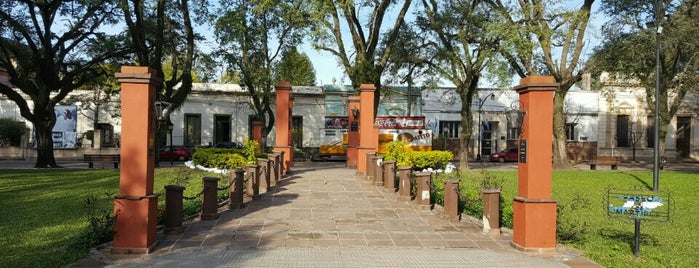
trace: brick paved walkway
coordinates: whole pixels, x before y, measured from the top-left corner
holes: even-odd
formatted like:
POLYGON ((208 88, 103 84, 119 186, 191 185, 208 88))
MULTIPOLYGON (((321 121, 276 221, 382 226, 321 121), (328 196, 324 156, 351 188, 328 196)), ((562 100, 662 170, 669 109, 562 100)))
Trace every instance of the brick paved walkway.
POLYGON ((469 267, 599 267, 569 250, 535 254, 516 251, 510 246, 511 234, 505 233, 500 236, 483 235, 480 224, 464 220, 454 223, 448 221, 438 210, 422 211, 411 201, 400 198, 397 193, 389 192, 356 175, 354 169, 344 168, 344 163, 296 163, 291 175, 283 179, 273 190, 254 201, 246 200, 246 208, 224 211, 219 219, 208 221, 196 220, 186 225, 182 235, 160 236, 158 247, 154 253, 144 256, 111 256, 114 266, 171 266, 175 264, 209 263, 210 265, 258 267, 275 266, 293 267, 296 259, 288 256, 308 256, 298 260, 299 267, 330 267, 334 260, 357 259, 335 267, 424 267, 426 263, 442 264, 438 266, 469 267), (259 255, 256 262, 249 262, 252 255, 259 255), (215 257, 207 256, 213 252, 218 252, 215 257))

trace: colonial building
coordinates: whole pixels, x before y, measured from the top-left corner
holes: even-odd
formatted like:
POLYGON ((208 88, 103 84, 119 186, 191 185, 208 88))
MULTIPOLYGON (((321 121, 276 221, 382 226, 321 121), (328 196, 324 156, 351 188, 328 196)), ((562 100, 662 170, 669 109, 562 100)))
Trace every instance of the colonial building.
MULTIPOLYGON (((645 100, 645 90, 632 85, 606 81, 601 91, 574 89, 567 94, 565 102, 565 113, 569 155, 572 160, 585 161, 596 155, 618 155, 627 160, 649 160, 652 155, 652 115, 645 100)), ((251 137, 252 115, 251 102, 247 91, 235 84, 195 84, 184 105, 171 113, 172 130, 159 140, 160 145, 173 144, 180 145, 207 146, 226 141, 243 141, 251 137)), ((426 128, 434 134, 432 145, 436 149, 449 149, 458 155, 458 139, 461 128, 460 102, 454 88, 426 89, 388 86, 384 88, 377 114, 381 116, 425 116, 426 128)), ((473 113, 472 140, 469 156, 473 159, 515 146, 520 122, 518 94, 510 89, 481 89, 476 95, 470 109, 473 113)), ((322 87, 308 86, 293 86, 291 93, 293 99, 292 134, 293 144, 298 148, 317 148, 322 144, 326 118, 347 116, 348 97, 356 94, 350 86, 327 85, 322 87)), ((119 113, 119 96, 115 95, 107 101, 96 105, 93 91, 75 91, 60 105, 77 108, 76 146, 72 148, 57 148, 57 150, 78 150, 88 148, 117 147, 121 131, 119 113)), ((699 160, 699 133, 691 129, 698 124, 699 97, 695 94, 689 94, 672 122, 665 141, 666 151, 665 157, 670 160, 699 160)), ((15 104, 0 95, 0 116, 24 122, 15 104)), ((274 131, 267 138, 267 146, 274 146, 274 131)), ((31 137, 27 137, 26 147, 31 151, 31 137)))

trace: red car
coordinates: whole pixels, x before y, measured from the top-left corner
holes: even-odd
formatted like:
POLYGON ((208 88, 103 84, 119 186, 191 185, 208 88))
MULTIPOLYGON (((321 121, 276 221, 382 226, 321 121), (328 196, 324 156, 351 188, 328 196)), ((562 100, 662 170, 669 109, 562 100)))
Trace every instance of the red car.
POLYGON ((508 161, 514 161, 514 162, 518 161, 518 148, 510 148, 501 151, 497 153, 493 154, 489 157, 489 161, 493 161, 493 162, 497 161, 502 163, 508 161))
POLYGON ((174 145, 172 146, 164 146, 160 148, 159 155, 159 160, 165 160, 174 161, 172 160, 181 161, 186 161, 190 159, 192 153, 188 149, 183 146, 179 145, 174 145))

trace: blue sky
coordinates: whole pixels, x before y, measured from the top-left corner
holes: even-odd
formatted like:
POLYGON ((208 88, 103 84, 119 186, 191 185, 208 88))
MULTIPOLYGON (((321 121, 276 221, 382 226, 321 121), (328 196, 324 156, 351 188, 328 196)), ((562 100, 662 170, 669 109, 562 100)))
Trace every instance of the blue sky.
MULTIPOLYGON (((317 85, 322 85, 333 84, 333 79, 335 79, 337 84, 349 84, 350 82, 344 72, 344 68, 338 66, 338 61, 336 57, 325 51, 317 51, 313 49, 309 41, 299 47, 299 51, 308 55, 316 71, 316 81, 317 85)), ((602 38, 600 29, 604 21, 605 17, 597 11, 599 4, 593 6, 594 11, 586 35, 586 44, 584 54, 589 55, 600 42, 602 38)), ((197 29, 206 36, 207 40, 204 44, 199 44, 202 49, 206 50, 211 47, 216 46, 214 39, 210 32, 209 26, 201 26, 197 29)), ((395 18, 390 14, 386 17, 385 22, 392 24, 395 18)), ((493 85, 487 82, 483 82, 481 87, 492 87, 493 85)), ((580 7, 579 1, 574 1, 574 8, 580 7)), ((513 79, 513 83, 518 83, 518 79, 513 79)), ((451 86, 448 82, 443 86, 451 86)), ((345 47, 350 49, 350 43, 345 47)), ((347 37, 345 40, 349 40, 347 37)))
MULTIPOLYGON (((299 49, 308 55, 316 71, 316 81, 318 85, 331 84, 334 77, 339 85, 341 83, 346 84, 350 83, 342 68, 338 66, 337 58, 329 53, 322 51, 315 51, 310 44, 306 43, 299 49)), ((605 18, 598 10, 599 4, 593 4, 593 13, 589 23, 588 29, 585 36, 586 41, 586 45, 584 49, 584 54, 587 55, 591 54, 596 46, 600 44, 602 37, 600 30, 605 18)), ((568 3, 579 9, 580 1, 573 1, 576 3, 568 3)), ((491 87, 494 86, 485 81, 482 87, 491 87)), ((387 17, 386 22, 393 23, 393 17, 387 17)), ((518 83, 519 79, 514 79, 512 83, 518 83)), ((444 86, 450 86, 449 84, 444 86)))

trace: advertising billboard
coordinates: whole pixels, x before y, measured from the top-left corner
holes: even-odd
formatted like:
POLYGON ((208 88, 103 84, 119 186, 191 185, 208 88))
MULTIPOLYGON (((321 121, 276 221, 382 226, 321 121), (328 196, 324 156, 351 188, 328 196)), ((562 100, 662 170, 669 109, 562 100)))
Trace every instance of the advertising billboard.
POLYGON ((392 116, 390 117, 377 117, 375 120, 375 126, 379 128, 379 144, 378 153, 385 153, 387 144, 394 141, 399 141, 407 143, 406 148, 413 151, 432 151, 432 141, 433 135, 432 130, 425 129, 425 117, 410 117, 392 116))
POLYGON ((53 141, 53 147, 57 149, 64 148, 76 148, 77 132, 77 106, 55 106, 54 110, 56 117, 56 122, 52 131, 53 141))

